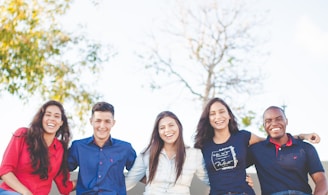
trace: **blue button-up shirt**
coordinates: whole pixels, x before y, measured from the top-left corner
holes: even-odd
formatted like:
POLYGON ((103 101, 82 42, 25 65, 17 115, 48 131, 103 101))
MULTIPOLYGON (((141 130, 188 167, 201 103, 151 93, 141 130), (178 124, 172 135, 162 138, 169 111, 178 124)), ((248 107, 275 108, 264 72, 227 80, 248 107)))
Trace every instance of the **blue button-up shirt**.
POLYGON ((126 190, 124 172, 124 168, 130 170, 136 158, 136 153, 131 144, 118 139, 110 138, 103 147, 100 147, 94 143, 94 138, 92 137, 73 141, 69 151, 69 155, 68 159, 70 172, 79 167, 78 179, 76 189, 77 195, 82 195, 80 194, 89 195, 126 195, 126 190))

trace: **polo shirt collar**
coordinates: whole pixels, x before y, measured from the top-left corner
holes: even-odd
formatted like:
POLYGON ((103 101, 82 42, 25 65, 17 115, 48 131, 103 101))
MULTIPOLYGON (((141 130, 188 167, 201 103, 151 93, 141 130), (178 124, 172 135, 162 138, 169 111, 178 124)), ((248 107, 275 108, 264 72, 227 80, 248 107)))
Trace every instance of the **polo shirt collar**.
MULTIPOLYGON (((297 143, 293 136, 289 133, 287 133, 288 139, 287 143, 285 144, 284 145, 288 147, 288 146, 292 146, 293 144, 297 144, 297 143)), ((267 144, 271 144, 278 145, 272 141, 271 140, 270 136, 267 136, 266 143, 267 144)))

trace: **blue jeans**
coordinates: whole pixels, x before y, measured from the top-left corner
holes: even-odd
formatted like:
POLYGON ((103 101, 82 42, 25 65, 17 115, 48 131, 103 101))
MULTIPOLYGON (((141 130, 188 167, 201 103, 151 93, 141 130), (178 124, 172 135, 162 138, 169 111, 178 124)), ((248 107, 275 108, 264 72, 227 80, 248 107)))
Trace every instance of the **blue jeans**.
POLYGON ((310 195, 312 194, 308 194, 300 191, 294 190, 286 190, 288 191, 283 191, 270 194, 273 195, 310 195))
POLYGON ((21 194, 17 192, 4 190, 5 189, 0 188, 0 195, 21 195, 21 194))

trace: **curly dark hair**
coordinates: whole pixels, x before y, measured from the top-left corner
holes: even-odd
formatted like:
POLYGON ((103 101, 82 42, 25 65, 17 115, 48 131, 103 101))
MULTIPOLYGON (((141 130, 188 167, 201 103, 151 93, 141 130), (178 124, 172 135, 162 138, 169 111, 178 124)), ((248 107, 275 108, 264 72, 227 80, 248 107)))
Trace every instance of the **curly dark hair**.
POLYGON ((59 173, 63 172, 64 176, 63 181, 64 186, 68 179, 68 175, 69 173, 67 157, 68 157, 68 146, 71 136, 70 130, 68 124, 68 120, 64 110, 63 105, 59 102, 54 100, 50 100, 42 105, 38 111, 33 118, 29 128, 28 129, 26 135, 26 139, 32 163, 32 166, 34 170, 33 174, 37 174, 40 175, 40 179, 48 179, 49 162, 48 147, 44 139, 44 131, 42 123, 42 120, 45 114, 47 107, 52 106, 57 106, 60 110, 63 123, 55 135, 62 145, 64 150, 63 159, 61 164, 59 173))

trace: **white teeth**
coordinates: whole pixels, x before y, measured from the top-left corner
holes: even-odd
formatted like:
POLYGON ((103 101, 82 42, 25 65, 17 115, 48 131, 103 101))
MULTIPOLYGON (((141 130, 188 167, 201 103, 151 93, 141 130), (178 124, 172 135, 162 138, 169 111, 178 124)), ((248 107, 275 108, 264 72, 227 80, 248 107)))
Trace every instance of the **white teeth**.
POLYGON ((48 124, 48 126, 52 127, 56 126, 53 124, 48 124))
POLYGON ((224 121, 217 121, 216 124, 220 124, 224 123, 224 121))
POLYGON ((279 131, 281 129, 279 128, 275 128, 271 129, 271 131, 279 131))

